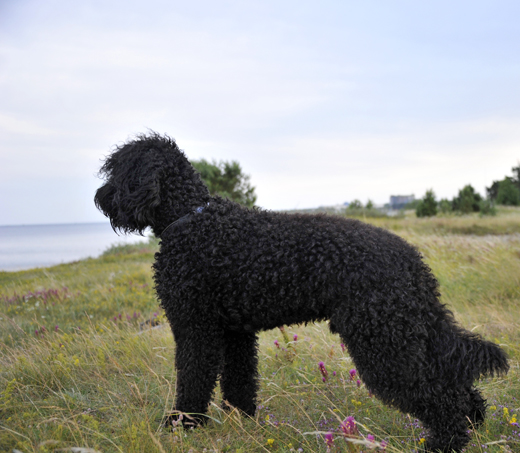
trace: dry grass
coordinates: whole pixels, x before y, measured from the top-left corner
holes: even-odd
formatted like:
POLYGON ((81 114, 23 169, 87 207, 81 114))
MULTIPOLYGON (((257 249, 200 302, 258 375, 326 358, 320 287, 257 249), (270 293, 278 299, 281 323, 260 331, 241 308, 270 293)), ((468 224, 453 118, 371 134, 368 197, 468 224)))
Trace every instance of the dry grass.
MULTIPOLYGON (((262 333, 260 337, 260 362, 261 384, 258 410, 255 419, 246 419, 235 413, 226 413, 219 408, 220 394, 218 387, 209 412, 213 420, 205 429, 188 431, 163 429, 160 424, 161 417, 172 409, 175 386, 173 359, 175 346, 168 327, 148 329, 143 320, 161 317, 153 291, 150 266, 153 248, 137 247, 135 249, 115 250, 101 258, 40 270, 0 274, 2 293, 0 303, 0 451, 45 452, 82 448, 105 452, 205 452, 375 451, 385 443, 387 452, 410 451, 420 446, 424 433, 419 423, 408 416, 381 405, 351 373, 353 364, 336 337, 329 332, 326 323, 286 328, 262 333), (355 417, 359 433, 352 444, 342 435, 341 424, 349 415, 355 417), (324 383, 319 362, 323 363, 328 374, 324 383)), ((462 324, 505 346, 512 359, 512 370, 505 379, 485 379, 479 384, 490 403, 489 417, 482 429, 475 433, 467 453, 520 451, 520 439, 516 418, 519 411, 520 379, 518 365, 520 357, 520 234, 500 234, 520 224, 520 215, 515 210, 494 218, 401 219, 389 226, 418 247, 440 280, 443 301, 451 307, 462 324), (494 232, 487 235, 460 235, 452 232, 466 229, 474 222, 494 232)))

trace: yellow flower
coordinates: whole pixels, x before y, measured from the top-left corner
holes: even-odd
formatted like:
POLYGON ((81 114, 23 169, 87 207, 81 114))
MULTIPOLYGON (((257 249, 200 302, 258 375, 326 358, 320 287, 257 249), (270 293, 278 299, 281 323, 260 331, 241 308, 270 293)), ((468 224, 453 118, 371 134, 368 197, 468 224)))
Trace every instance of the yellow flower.
POLYGON ((274 443, 274 439, 271 439, 271 438, 267 440, 267 443, 270 448, 274 443))
POLYGON ((269 421, 270 417, 268 413, 265 418, 266 421, 269 421))
POLYGON ((425 438, 420 438, 419 443, 419 445, 423 444, 425 442, 425 438))

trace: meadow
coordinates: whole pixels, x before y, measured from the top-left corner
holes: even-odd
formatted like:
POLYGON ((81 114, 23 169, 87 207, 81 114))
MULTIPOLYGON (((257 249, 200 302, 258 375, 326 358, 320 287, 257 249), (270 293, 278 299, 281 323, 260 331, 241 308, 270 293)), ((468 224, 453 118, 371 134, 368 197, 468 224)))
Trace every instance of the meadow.
MULTIPOLYGON (((287 326, 260 334, 260 387, 258 409, 254 419, 220 409, 221 396, 218 386, 208 413, 212 419, 204 429, 184 430, 180 427, 161 428, 161 418, 172 410, 175 391, 174 341, 154 295, 151 266, 158 243, 152 240, 135 245, 111 247, 101 257, 48 268, 16 272, 0 272, 0 448, 1 452, 161 452, 408 452, 420 449, 426 435, 420 423, 412 417, 382 405, 366 390, 338 336, 330 334, 326 323, 287 326)), ((441 283, 442 301, 450 307, 461 324, 502 345, 510 356, 511 370, 505 378, 483 378, 478 384, 489 403, 488 417, 482 428, 474 433, 466 452, 520 452, 520 368, 520 210, 501 208, 496 217, 460 216, 420 219, 408 215, 398 219, 366 218, 370 222, 393 231, 417 246, 441 283)))

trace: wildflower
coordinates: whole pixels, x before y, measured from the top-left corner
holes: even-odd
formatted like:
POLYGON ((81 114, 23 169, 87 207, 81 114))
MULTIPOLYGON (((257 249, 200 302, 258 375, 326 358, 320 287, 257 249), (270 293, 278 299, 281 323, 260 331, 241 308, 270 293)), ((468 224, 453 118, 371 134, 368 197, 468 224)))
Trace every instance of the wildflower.
POLYGON ((329 433, 325 434, 325 442, 328 448, 332 447, 334 444, 334 437, 332 432, 327 432, 329 433))
POLYGON ((336 371, 333 371, 333 376, 336 376, 336 371))
POLYGON ((59 326, 57 325, 55 325, 55 329, 54 329, 56 333, 59 329, 59 326))
POLYGON ((358 437, 359 433, 356 422, 353 416, 349 416, 341 423, 340 427, 342 431, 344 436, 349 438, 358 437))
POLYGON ((356 381, 357 387, 359 387, 361 386, 361 381, 359 379, 356 381))
POLYGON ((296 334, 294 334, 293 338, 293 342, 294 340, 296 342, 298 338, 298 335, 296 334))
POLYGON ((345 348, 346 349, 344 344, 342 342, 340 345, 343 352, 345 352, 345 348))
POLYGON ((509 421, 509 423, 511 426, 515 426, 517 427, 520 425, 517 422, 517 416, 518 415, 514 414, 513 415, 509 421))
POLYGON ((270 448, 274 443, 274 439, 270 438, 268 440, 267 438, 267 443, 270 448))
POLYGON ((421 445, 425 442, 425 438, 420 438, 419 443, 419 445, 421 445))
POLYGON ((326 381, 328 377, 328 373, 325 367, 325 365, 323 361, 319 362, 319 368, 321 375, 322 373, 322 379, 324 383, 326 381))
POLYGON ((274 345, 279 349, 280 348, 278 340, 274 340, 274 345))
POLYGON ((352 369, 349 371, 350 377, 351 378, 349 379, 354 380, 355 377, 357 373, 356 369, 352 369))
POLYGON ((385 451, 388 444, 386 441, 382 440, 380 443, 380 449, 383 451, 385 451))

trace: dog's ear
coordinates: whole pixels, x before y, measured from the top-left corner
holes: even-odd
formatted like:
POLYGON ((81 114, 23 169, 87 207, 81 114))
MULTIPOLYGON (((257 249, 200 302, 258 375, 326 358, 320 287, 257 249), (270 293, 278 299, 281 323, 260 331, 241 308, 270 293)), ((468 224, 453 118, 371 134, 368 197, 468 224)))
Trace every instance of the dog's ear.
POLYGON ((119 209, 125 213, 130 213, 131 221, 135 223, 138 227, 138 231, 142 233, 147 226, 154 227, 155 210, 161 204, 160 191, 160 179, 161 168, 151 162, 145 162, 139 169, 138 174, 134 176, 135 181, 127 181, 129 185, 124 198, 118 201, 119 205, 119 209))
POLYGON ((161 166, 152 160, 141 162, 119 162, 115 165, 115 156, 112 156, 111 160, 107 160, 107 164, 103 167, 103 173, 107 178, 106 183, 96 191, 95 204, 109 219, 114 230, 118 230, 126 233, 135 232, 142 234, 146 228, 154 226, 155 210, 160 204, 160 180, 161 166))

